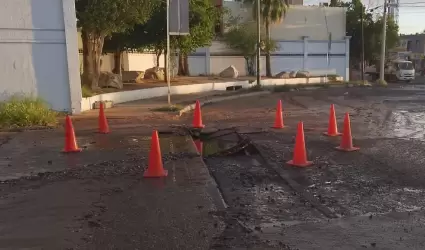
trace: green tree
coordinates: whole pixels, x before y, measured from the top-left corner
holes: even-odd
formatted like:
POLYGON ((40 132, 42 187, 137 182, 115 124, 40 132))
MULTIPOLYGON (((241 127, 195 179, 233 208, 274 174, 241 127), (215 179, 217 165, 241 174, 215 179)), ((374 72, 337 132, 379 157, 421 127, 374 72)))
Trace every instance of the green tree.
MULTIPOLYGON (((228 31, 223 35, 224 41, 228 47, 236 51, 240 52, 243 56, 245 60, 248 74, 251 75, 255 75, 254 65, 256 57, 257 40, 257 36, 256 25, 253 23, 245 23, 241 24, 236 24, 230 27, 228 31)), ((274 51, 277 47, 277 43, 273 40, 264 38, 261 42, 261 47, 263 51, 274 51)))
POLYGON ((228 47, 243 54, 246 64, 248 75, 255 75, 254 63, 256 58, 257 36, 255 28, 252 27, 252 25, 245 24, 243 25, 238 25, 230 28, 229 31, 224 34, 223 38, 228 47))
MULTIPOLYGON (((386 51, 388 51, 396 47, 399 41, 399 28, 397 24, 394 19, 390 16, 389 16, 387 20, 386 31, 386 51)), ((374 29, 373 33, 375 37, 374 49, 373 50, 373 57, 372 59, 376 61, 380 58, 380 52, 382 41, 382 32, 383 22, 382 18, 380 18, 374 22, 374 26, 370 29, 372 30, 374 29)))
MULTIPOLYGON (((270 31, 271 25, 279 23, 283 21, 289 8, 288 0, 261 0, 260 5, 260 18, 264 24, 265 30, 265 35, 267 40, 271 40, 270 31)), ((266 77, 272 77, 271 68, 271 51, 266 48, 265 52, 266 56, 266 77)), ((257 7, 256 0, 244 0, 245 3, 249 3, 253 6, 252 10, 253 12, 252 14, 255 20, 257 20, 257 7)))
POLYGON ((329 5, 330 7, 334 7, 338 6, 338 0, 331 0, 329 5))
POLYGON ((215 36, 215 28, 221 17, 222 13, 220 9, 214 6, 213 1, 207 0, 189 0, 189 24, 190 34, 183 36, 173 36, 173 45, 179 50, 179 54, 178 75, 189 75, 188 54, 192 53, 198 48, 208 46, 210 46, 212 41, 215 36))
MULTIPOLYGON (((362 48, 362 20, 363 18, 364 40, 364 51, 365 61, 371 63, 376 63, 380 56, 380 52, 382 29, 382 20, 380 19, 375 20, 371 12, 367 12, 365 7, 360 0, 353 0, 350 2, 344 2, 338 1, 337 6, 347 8, 346 17, 346 28, 347 36, 351 36, 350 43, 350 62, 353 66, 357 65, 361 62, 362 48)), ((387 51, 395 47, 398 42, 398 25, 390 18, 388 18, 387 27, 386 45, 387 51)))
POLYGON ((137 24, 146 22, 149 18, 152 10, 160 0, 76 0, 77 24, 82 30, 83 52, 83 75, 82 79, 84 84, 92 88, 97 88, 100 74, 100 58, 103 48, 105 38, 115 33, 120 33, 125 32, 132 28, 137 24))
MULTIPOLYGON (((213 5, 212 1, 208 0, 189 0, 189 35, 181 36, 171 36, 171 48, 179 50, 179 75, 189 75, 189 70, 187 58, 187 55, 194 51, 198 48, 210 45, 215 35, 214 29, 221 16, 221 11, 213 5)), ((132 33, 144 34, 132 41, 137 41, 137 45, 142 49, 154 50, 158 60, 162 53, 167 53, 166 48, 166 6, 164 1, 161 5, 157 6, 150 19, 145 23, 140 25, 136 25, 132 33)), ((159 61, 157 61, 157 65, 159 65, 159 61)))
POLYGON ((121 59, 123 51, 136 51, 145 52, 148 50, 149 52, 153 51, 156 56, 156 67, 159 67, 159 63, 160 57, 166 48, 166 2, 162 0, 152 12, 149 20, 145 23, 137 24, 132 28, 122 33, 114 33, 109 37, 106 38, 103 50, 103 53, 114 53, 114 61, 115 63, 113 72, 117 74, 121 74, 121 59))
POLYGON ((113 73, 122 75, 122 71, 121 66, 122 53, 127 50, 132 48, 131 42, 132 44, 130 33, 126 32, 127 33, 115 33, 110 36, 105 38, 103 49, 103 53, 113 53, 114 55, 114 64, 113 73))

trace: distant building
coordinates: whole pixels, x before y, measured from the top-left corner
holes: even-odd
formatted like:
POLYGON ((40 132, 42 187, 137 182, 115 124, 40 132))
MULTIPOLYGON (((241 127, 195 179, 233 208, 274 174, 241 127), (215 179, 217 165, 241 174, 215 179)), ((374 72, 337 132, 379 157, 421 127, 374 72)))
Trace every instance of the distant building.
POLYGON ((303 5, 303 0, 290 0, 287 2, 291 5, 303 5))
MULTIPOLYGON (((349 39, 346 35, 346 12, 344 8, 340 7, 308 6, 301 5, 302 1, 292 1, 298 5, 291 5, 284 20, 271 26, 271 38, 277 42, 279 48, 271 54, 271 69, 273 75, 283 71, 294 71, 305 70, 313 74, 338 74, 349 80, 349 39)), ((218 37, 209 47, 201 48, 189 56, 190 73, 194 75, 204 75, 217 74, 231 65, 235 66, 241 76, 247 75, 246 63, 241 54, 228 48, 224 42, 220 40, 220 34, 224 33, 223 23, 228 23, 225 17, 217 29, 218 37)), ((254 22, 252 15, 252 6, 238 1, 224 1, 216 5, 228 9, 232 17, 238 17, 240 22, 245 23, 254 22)), ((261 74, 265 75, 265 60, 261 57, 261 74)))
POLYGON ((412 61, 415 65, 416 69, 424 69, 425 67, 425 62, 424 58, 425 54, 425 34, 414 34, 410 35, 404 35, 400 36, 400 47, 410 54, 409 58, 408 59, 412 61))
MULTIPOLYGON (((303 5, 303 0, 288 0, 288 4, 291 5, 303 5)), ((234 0, 212 0, 215 2, 216 6, 219 5, 223 6, 223 2, 231 2, 234 0)))

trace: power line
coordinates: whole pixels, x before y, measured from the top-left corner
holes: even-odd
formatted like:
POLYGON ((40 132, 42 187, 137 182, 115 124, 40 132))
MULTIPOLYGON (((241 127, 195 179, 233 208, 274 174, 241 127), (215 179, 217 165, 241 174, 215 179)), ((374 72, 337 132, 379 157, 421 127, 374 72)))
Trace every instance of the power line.
POLYGON ((425 1, 421 1, 423 2, 400 2, 400 4, 425 4, 425 1))

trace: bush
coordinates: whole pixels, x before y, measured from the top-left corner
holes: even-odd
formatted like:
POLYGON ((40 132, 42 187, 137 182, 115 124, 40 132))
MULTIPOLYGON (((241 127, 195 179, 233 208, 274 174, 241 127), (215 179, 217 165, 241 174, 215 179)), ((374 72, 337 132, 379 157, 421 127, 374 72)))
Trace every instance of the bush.
POLYGON ((154 110, 152 111, 165 112, 176 112, 181 110, 182 108, 183 110, 183 106, 179 105, 172 105, 168 106, 164 106, 152 109, 154 110))
POLYGON ((84 98, 93 96, 94 94, 90 88, 85 85, 82 85, 81 89, 82 91, 82 97, 84 98))
POLYGON ((328 81, 335 81, 333 82, 337 81, 337 77, 341 77, 340 76, 335 74, 330 74, 332 75, 327 75, 328 81))
POLYGON ((22 127, 45 126, 54 126, 57 121, 57 113, 49 109, 48 105, 42 100, 37 98, 25 97, 17 98, 19 97, 14 97, 6 102, 0 103, 0 127, 7 127, 11 128, 22 127))

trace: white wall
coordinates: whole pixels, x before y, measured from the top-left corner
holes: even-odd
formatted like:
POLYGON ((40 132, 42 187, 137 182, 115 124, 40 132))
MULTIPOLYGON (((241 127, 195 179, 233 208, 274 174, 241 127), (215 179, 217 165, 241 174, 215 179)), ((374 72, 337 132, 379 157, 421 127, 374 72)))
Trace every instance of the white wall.
POLYGON ((38 96, 46 100, 54 110, 63 111, 79 112, 81 108, 81 90, 79 70, 74 0, 0 0, 0 73, 2 80, 0 87, 0 100, 7 100, 11 95, 22 94, 38 96))
MULTIPOLYGON (((306 38, 296 41, 294 40, 278 42, 278 49, 272 53, 271 64, 272 74, 274 75, 282 71, 291 71, 306 70, 316 74, 326 74, 326 72, 336 73, 348 81, 349 77, 348 72, 349 46, 349 36, 343 40, 336 40, 332 41, 330 52, 328 49, 328 41, 324 41, 310 40, 306 38), (329 62, 328 59, 328 54, 329 52, 329 62)), ((243 57, 238 53, 229 49, 223 42, 214 41, 209 48, 203 48, 199 49, 189 57, 190 74, 194 76, 199 75, 216 75, 231 65, 235 66, 241 76, 247 75, 246 67, 246 63, 243 57)), ((266 75, 265 68, 265 59, 263 55, 261 59, 260 71, 262 75, 266 75)))
MULTIPOLYGON (((141 53, 123 53, 127 55, 128 61, 128 71, 144 71, 147 69, 154 67, 156 64, 156 56, 155 54, 141 53)), ((164 57, 162 54, 159 61, 160 67, 164 67, 164 57)))
MULTIPOLYGON (((308 36, 313 40, 328 40, 328 32, 332 32, 332 40, 342 40, 346 35, 346 13, 344 8, 340 7, 308 6, 300 6, 290 5, 290 6, 284 20, 280 23, 271 26, 271 37, 275 40, 299 40, 304 36, 308 36)), ((240 22, 249 22, 253 20, 252 15, 252 7, 248 4, 244 4, 243 1, 224 1, 224 6, 230 10, 231 16, 236 17, 241 17, 240 22)), ((225 23, 228 20, 224 20, 225 23)))

